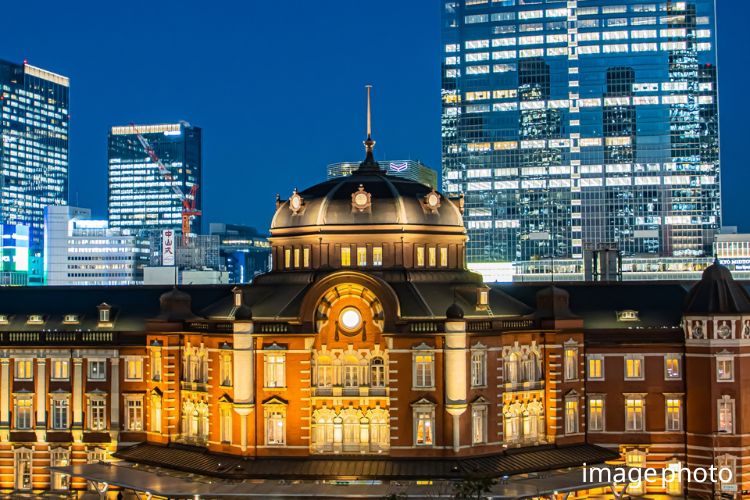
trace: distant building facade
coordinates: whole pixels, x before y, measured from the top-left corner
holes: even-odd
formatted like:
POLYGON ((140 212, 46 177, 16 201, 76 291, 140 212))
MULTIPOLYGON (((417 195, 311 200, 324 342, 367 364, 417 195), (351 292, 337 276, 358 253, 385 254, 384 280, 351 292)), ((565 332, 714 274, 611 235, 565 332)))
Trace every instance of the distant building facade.
MULTIPOLYGON (((388 175, 409 179, 434 188, 438 188, 438 173, 418 160, 382 160, 378 162, 388 175)), ((340 162, 327 165, 327 176, 329 179, 349 175, 359 167, 360 162, 340 162)))
POLYGON ((187 242, 183 242, 180 234, 170 230, 149 232, 149 242, 150 250, 149 265, 144 270, 144 284, 149 285, 178 284, 214 284, 229 283, 229 276, 220 253, 220 239, 218 235, 191 235, 187 242))
POLYGON ((554 258, 582 259, 585 245, 617 244, 624 256, 694 258, 710 256, 714 236, 721 224, 715 0, 655 2, 594 0, 561 2, 466 0, 442 1, 443 23, 442 97, 443 187, 447 194, 466 194, 465 224, 469 232, 468 257, 470 263, 511 262, 554 258))
MULTIPOLYGON (((182 224, 182 203, 178 195, 171 188, 172 183, 178 186, 185 194, 189 194, 193 186, 202 183, 202 129, 183 122, 173 124, 135 125, 135 129, 146 138, 162 162, 170 171, 173 180, 166 179, 152 161, 138 140, 133 126, 112 126, 108 141, 108 166, 109 170, 108 215, 110 226, 114 228, 121 227, 138 231, 145 230, 180 229, 182 224)), ((201 217, 194 217, 191 222, 191 233, 200 233, 201 217)), ((198 189, 196 196, 196 209, 201 210, 202 191, 198 189)))
POLYGON ((65 205, 68 201, 68 183, 69 159, 68 155, 69 117, 69 78, 26 63, 20 64, 0 60, 0 134, 2 141, 0 148, 0 175, 3 180, 0 184, 0 223, 29 225, 29 240, 30 257, 29 282, 41 283, 44 207, 52 205, 65 205))
POLYGON ((143 270, 148 254, 148 249, 132 230, 124 228, 110 228, 107 220, 92 220, 90 209, 67 206, 51 206, 45 208, 45 229, 44 236, 45 258, 45 284, 50 285, 130 285, 143 283, 143 270))
POLYGON ((23 286, 29 283, 31 255, 30 254, 30 228, 28 225, 16 224, 2 224, 0 227, 0 243, 2 255, 2 262, 0 262, 0 285, 8 285, 23 286))
POLYGON ((266 272, 270 270, 271 247, 267 237, 262 235, 253 227, 220 223, 211 223, 209 229, 210 235, 217 235, 220 240, 220 253, 224 265, 229 275, 229 282, 237 284, 250 283, 255 276, 266 272))

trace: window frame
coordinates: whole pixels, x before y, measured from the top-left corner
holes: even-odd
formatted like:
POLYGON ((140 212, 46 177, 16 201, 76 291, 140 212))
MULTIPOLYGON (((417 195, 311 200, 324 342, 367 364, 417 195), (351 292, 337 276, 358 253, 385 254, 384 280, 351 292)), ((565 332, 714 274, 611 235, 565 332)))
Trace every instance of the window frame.
MULTIPOLYGON (((624 363, 624 381, 641 381, 645 380, 645 359, 644 355, 640 354, 628 354, 623 357, 624 363), (638 375, 629 376, 628 373, 629 368, 627 363, 630 361, 638 361, 639 373, 638 375)), ((637 365, 633 363, 633 368, 637 365)))
POLYGON ((664 355, 664 376, 665 380, 681 380, 682 376, 682 364, 681 355, 674 353, 669 353, 664 355), (671 361, 675 361, 677 366, 677 375, 670 375, 669 362, 671 361))
POLYGON ((145 430, 144 421, 144 412, 145 408, 143 394, 126 394, 124 397, 124 415, 123 430, 130 432, 142 432, 145 430), (139 419, 130 414, 132 409, 134 413, 139 415, 139 419))
POLYGON ((645 396, 641 395, 625 395, 624 406, 625 418, 624 432, 646 432, 646 407, 645 396), (638 414, 638 419, 634 420, 634 424, 631 428, 628 416, 630 408, 638 408, 641 410, 637 413, 633 413, 634 416, 638 414), (637 402, 641 403, 638 405, 629 405, 629 401, 637 402))
POLYGON ((100 394, 94 394, 96 395, 89 394, 87 404, 87 429, 94 432, 101 432, 106 431, 108 427, 107 418, 107 400, 106 395, 100 394), (95 413, 97 413, 101 411, 101 419, 97 418, 95 420, 95 413), (95 421, 101 421, 101 427, 93 425, 95 421), (94 408, 98 408, 95 412, 94 408))
POLYGON ((564 435, 574 435, 580 433, 580 403, 578 394, 574 393, 566 396, 564 400, 564 435), (573 419, 570 421, 571 409, 573 410, 573 419))
POLYGON ((144 369, 143 357, 139 356, 123 356, 124 364, 123 362, 124 367, 123 381, 128 382, 139 382, 143 381, 144 369), (131 376, 130 370, 132 362, 134 367, 138 367, 138 376, 131 376))
POLYGON ((13 421, 13 428, 16 430, 32 430, 35 424, 34 417, 34 393, 24 393, 22 394, 14 394, 14 399, 13 406, 14 410, 13 421), (28 411, 28 426, 19 426, 21 413, 19 403, 20 400, 29 402, 28 406, 23 404, 23 408, 28 408, 28 410, 24 410, 23 414, 28 411))
POLYGON ((413 434, 412 432, 413 446, 421 448, 431 448, 435 446, 435 406, 423 400, 412 406, 413 434), (420 432, 420 424, 426 424, 421 426, 423 437, 426 433, 424 429, 429 429, 429 441, 423 438, 421 443, 419 438, 420 432))
POLYGON ((14 361, 14 381, 34 381, 34 358, 16 358, 14 361), (19 375, 19 368, 23 365, 28 365, 28 377, 23 377, 19 375))
POLYGON ((50 395, 50 428, 57 431, 65 431, 70 429, 71 424, 70 411, 71 413, 70 394, 54 394, 50 395), (64 426, 62 422, 58 422, 58 417, 61 417, 64 416, 64 426))
POLYGON ((587 379, 593 381, 605 381, 605 358, 603 354, 587 354, 587 379), (598 362, 599 366, 599 376, 593 376, 591 367, 593 362, 598 362))
POLYGON ((50 363, 50 381, 70 381, 70 358, 51 358, 50 363))
POLYGON ((106 382, 107 378, 107 362, 106 358, 93 358, 87 360, 87 381, 98 382, 106 382), (92 367, 103 362, 103 368, 101 377, 97 377, 92 374, 92 367))
POLYGON ((488 444, 488 412, 489 404, 483 401, 474 403, 471 406, 471 426, 472 446, 479 446, 488 444), (477 417, 479 418, 481 435, 479 440, 477 440, 477 430, 476 426, 477 422, 477 417))
POLYGON ((730 354, 720 354, 716 356, 715 368, 716 376, 716 383, 730 383, 735 381, 735 370, 736 372, 735 359, 734 361, 735 356, 730 354), (728 363, 730 366, 729 376, 726 378, 721 378, 720 376, 721 372, 720 368, 723 363, 728 363))
POLYGON ((263 387, 267 389, 281 389, 286 388, 286 352, 282 349, 277 348, 275 349, 265 349, 263 353, 264 373, 263 387))
POLYGON ((677 432, 682 431, 683 408, 682 397, 677 395, 665 394, 665 431, 670 432, 677 432), (670 414, 670 402, 677 402, 677 413, 676 418, 670 414))
POLYGON ((718 399, 716 408, 717 414, 717 432, 719 433, 731 435, 735 433, 736 404, 736 400, 727 395, 724 395, 718 399), (726 426, 722 426, 722 408, 725 407, 729 417, 729 427, 727 430, 726 426))
POLYGON ((566 382, 579 380, 579 350, 577 345, 575 346, 570 345, 563 347, 563 377, 566 382), (568 353, 570 352, 574 353, 572 365, 569 365, 569 358, 568 353))
POLYGON ((487 387, 487 350, 485 346, 477 345, 470 350, 470 380, 472 388, 483 388, 487 387), (475 359, 477 357, 480 359, 475 359))
POLYGON ((429 349, 423 348, 413 350, 412 357, 412 371, 413 375, 412 380, 412 384, 413 390, 421 391, 426 390, 435 390, 435 353, 434 349, 429 349), (428 371, 421 374, 422 379, 420 384, 420 367, 424 367, 428 367, 428 371), (420 356, 429 356, 429 361, 419 360, 420 356), (427 379, 429 376, 429 382, 427 379))

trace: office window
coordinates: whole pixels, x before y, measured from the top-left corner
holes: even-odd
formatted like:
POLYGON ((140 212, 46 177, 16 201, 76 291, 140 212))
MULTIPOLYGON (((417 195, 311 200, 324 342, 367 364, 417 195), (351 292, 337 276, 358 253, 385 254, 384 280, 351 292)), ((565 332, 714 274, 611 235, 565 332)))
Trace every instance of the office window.
POLYGON ((106 380, 106 360, 102 359, 89 359, 88 362, 88 381, 102 381, 106 380))
POLYGON ((626 426, 625 424, 626 431, 644 431, 644 401, 642 397, 626 397, 625 412, 626 410, 626 426))
POLYGON ((87 410, 88 416, 88 429, 94 431, 104 431, 107 427, 106 413, 107 405, 105 396, 89 396, 88 401, 88 406, 87 410))
POLYGON ((438 250, 440 250, 440 266, 443 267, 447 267, 448 265, 448 248, 446 247, 442 247, 438 250))
POLYGON ((568 396, 565 400, 565 434, 574 434, 579 432, 579 412, 578 395, 574 396, 568 396))
POLYGON ((20 490, 31 490, 33 486, 32 479, 32 458, 33 454, 32 450, 25 448, 19 448, 14 450, 15 489, 20 490))
POLYGON ((665 357, 665 379, 681 379, 680 357, 678 354, 666 354, 665 357))
POLYGON ((588 431, 604 431, 605 427, 604 414, 604 398, 601 396, 590 396, 588 402, 589 417, 588 422, 588 431))
POLYGON ((231 406, 227 405, 220 405, 220 438, 221 442, 226 443, 231 443, 232 439, 232 410, 231 406))
POLYGON ((735 400, 730 397, 725 395, 718 402, 718 432, 733 434, 734 432, 734 418, 735 400))
POLYGON ((424 246, 417 246, 416 249, 416 265, 419 267, 423 267, 425 264, 425 250, 424 246))
POLYGON ((414 443, 418 446, 432 446, 434 443, 434 438, 433 434, 434 430, 434 409, 424 408, 415 408, 414 413, 414 443))
MULTIPOLYGON (((65 467, 70 465, 69 454, 69 450, 62 448, 56 448, 51 451, 50 456, 50 465, 54 467, 65 467)), ((56 472, 51 472, 51 483, 50 488, 54 491, 61 491, 69 489, 69 477, 68 475, 56 472)))
POLYGON ((126 396, 125 430, 130 431, 143 431, 143 401, 142 396, 126 396))
POLYGON ((340 255, 341 265, 343 267, 347 267, 351 266, 351 249, 348 247, 342 247, 340 251, 340 255))
POLYGON ((413 380, 415 388, 430 388, 434 387, 434 354, 431 352, 419 352, 414 354, 413 359, 414 380, 413 380))
POLYGON ((374 247, 373 248, 373 266, 382 266, 383 264, 383 251, 382 247, 378 246, 374 247))
POLYGON ((25 430, 32 429, 33 423, 33 395, 29 394, 17 395, 15 398, 15 428, 19 430, 25 430))
POLYGON ((33 359, 16 359, 14 363, 15 363, 15 380, 33 380, 33 359))
POLYGON ((357 247, 357 266, 362 267, 363 267, 367 265, 367 251, 366 247, 357 247))
POLYGON ((716 377, 718 382, 730 382, 734 380, 734 360, 733 356, 717 356, 716 361, 716 369, 717 373, 716 377))
POLYGON ((428 250, 428 266, 431 267, 436 267, 437 265, 437 254, 436 256, 437 249, 434 247, 429 247, 428 250))
POLYGON ((220 358, 221 361, 220 366, 220 385, 227 387, 232 386, 232 377, 233 373, 232 354, 230 353, 221 353, 220 358))
POLYGON ((682 424, 682 407, 680 398, 668 397, 666 400, 666 431, 677 431, 681 430, 682 424))
POLYGON ((589 380, 604 380, 604 360, 603 356, 599 355, 588 355, 588 376, 589 380))
POLYGON ((483 350, 472 350, 471 355, 471 387, 481 387, 486 386, 486 362, 487 356, 486 351, 482 349, 483 350))
POLYGON ((272 352, 274 353, 269 353, 264 356, 265 387, 272 388, 285 387, 285 353, 272 352))
POLYGON ((125 381, 141 381, 143 378, 143 362, 142 358, 136 357, 129 357, 125 359, 125 381))
POLYGON ((266 446, 284 446, 286 439, 286 411, 282 408, 266 410, 265 413, 265 419, 266 441, 266 446))
POLYGON ((51 401, 52 424, 52 428, 56 430, 66 430, 69 425, 69 399, 66 397, 54 397, 51 401))
POLYGON ((487 442, 487 421, 488 409, 487 405, 481 404, 474 404, 472 407, 472 444, 476 445, 479 444, 483 444, 487 442))
POLYGON ((578 351, 577 347, 566 347, 564 351, 564 380, 576 380, 578 377, 578 351))
POLYGON ((643 360, 643 356, 637 355, 629 355, 625 357, 625 380, 644 380, 643 360))
POLYGON ((52 365, 51 380, 69 380, 69 360, 59 359, 53 359, 51 363, 52 365))

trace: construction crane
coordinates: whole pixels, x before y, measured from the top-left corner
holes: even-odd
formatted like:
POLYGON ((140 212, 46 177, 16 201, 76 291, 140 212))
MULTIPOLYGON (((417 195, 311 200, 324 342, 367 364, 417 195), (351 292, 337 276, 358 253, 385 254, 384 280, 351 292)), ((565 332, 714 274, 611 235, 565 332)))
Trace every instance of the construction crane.
POLYGON ((163 178, 167 180, 173 192, 177 195, 181 202, 182 208, 181 216, 182 218, 182 238, 183 246, 187 246, 189 242, 190 222, 193 217, 202 215, 201 210, 196 210, 197 192, 199 186, 194 183, 188 195, 186 195, 177 183, 174 177, 168 168, 162 162, 146 138, 140 133, 135 124, 130 123, 141 145, 158 169, 163 178))

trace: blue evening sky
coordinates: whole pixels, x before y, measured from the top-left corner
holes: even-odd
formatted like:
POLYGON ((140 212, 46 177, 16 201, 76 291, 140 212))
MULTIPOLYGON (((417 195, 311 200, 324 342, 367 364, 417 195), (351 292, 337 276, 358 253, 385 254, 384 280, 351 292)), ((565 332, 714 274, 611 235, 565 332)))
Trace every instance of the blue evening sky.
MULTIPOLYGON (((303 0, 210 2, 202 1, 45 1, 4 3, 0 17, 0 58, 36 65, 71 77, 70 203, 93 208, 96 215, 106 216, 107 132, 111 125, 186 120, 204 129, 204 172, 202 185, 205 221, 251 224, 266 231, 273 213, 276 192, 285 197, 296 187, 301 188, 324 179, 327 162, 362 159, 365 121, 364 84, 373 83, 373 121, 376 157, 420 159, 437 170, 440 166, 440 3, 436 0, 379 0, 375 2, 344 0, 312 2, 303 0)), ((750 232, 744 203, 749 182, 747 124, 750 113, 747 85, 750 78, 747 20, 750 16, 750 1, 718 0, 719 64, 724 223, 750 232)))

